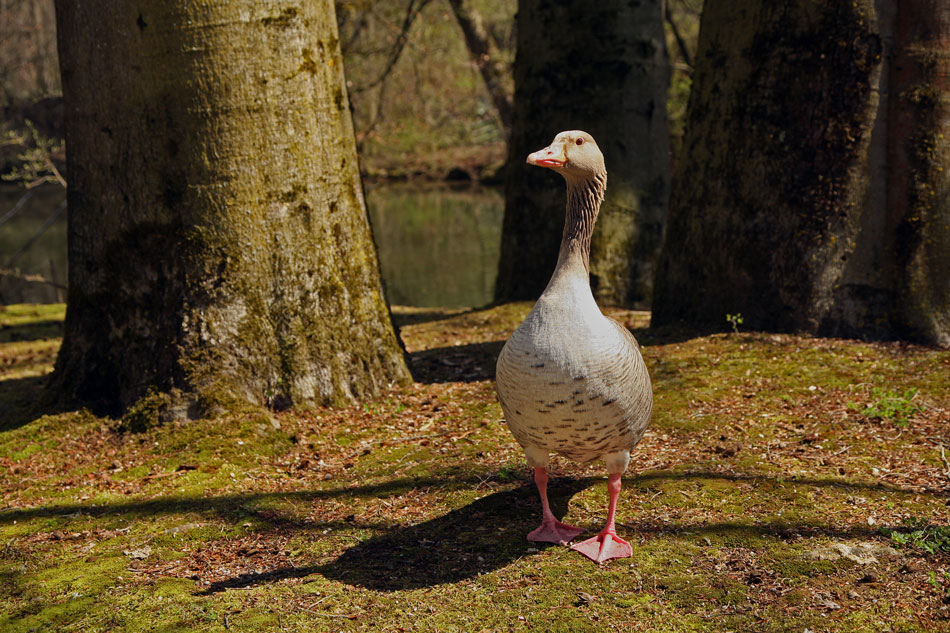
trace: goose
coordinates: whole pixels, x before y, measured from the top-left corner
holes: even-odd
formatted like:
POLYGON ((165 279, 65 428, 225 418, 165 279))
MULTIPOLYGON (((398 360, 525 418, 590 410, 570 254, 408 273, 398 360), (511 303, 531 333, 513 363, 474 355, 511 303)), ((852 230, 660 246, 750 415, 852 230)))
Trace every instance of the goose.
POLYGON ((615 517, 622 476, 628 466, 631 452, 647 430, 652 412, 652 390, 650 378, 635 337, 622 324, 602 314, 593 297, 589 280, 589 257, 592 231, 606 190, 607 175, 603 155, 591 135, 578 130, 559 133, 548 147, 528 155, 526 163, 554 170, 565 178, 567 191, 566 219, 557 263, 549 283, 524 321, 506 342, 496 363, 496 391, 509 429, 524 450, 540 496, 542 508, 542 525, 528 534, 527 540, 567 545, 585 530, 559 521, 552 513, 547 497, 548 467, 551 452, 582 463, 603 458, 608 475, 609 504, 606 525, 598 535, 570 547, 598 563, 633 555, 631 545, 616 534, 615 517))

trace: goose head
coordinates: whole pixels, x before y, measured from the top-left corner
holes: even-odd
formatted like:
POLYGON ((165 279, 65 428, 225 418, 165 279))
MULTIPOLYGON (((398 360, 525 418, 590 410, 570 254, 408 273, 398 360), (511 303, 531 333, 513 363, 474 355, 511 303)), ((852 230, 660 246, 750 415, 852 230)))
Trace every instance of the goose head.
POLYGON ((532 153, 526 158, 528 164, 549 168, 559 173, 567 179, 579 178, 588 179, 604 174, 606 170, 603 155, 591 135, 582 131, 574 130, 559 133, 548 147, 532 153))

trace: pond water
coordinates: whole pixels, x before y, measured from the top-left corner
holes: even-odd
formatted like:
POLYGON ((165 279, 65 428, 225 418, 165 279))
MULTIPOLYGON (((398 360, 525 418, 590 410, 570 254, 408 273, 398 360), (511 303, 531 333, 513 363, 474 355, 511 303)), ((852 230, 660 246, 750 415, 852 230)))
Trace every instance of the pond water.
MULTIPOLYGON (((368 186, 366 195, 388 297, 392 304, 424 307, 443 306, 449 307, 480 306, 491 301, 499 253, 504 198, 499 190, 474 186, 456 187, 401 183, 368 186)), ((25 274, 35 274, 66 285, 66 215, 61 207, 65 198, 64 190, 54 185, 37 187, 13 214, 8 216, 24 195, 23 188, 4 185, 0 188, 0 269, 16 269, 25 274)), ((0 274, 0 305, 15 303, 47 303, 63 301, 64 292, 49 285, 24 281, 0 274)))

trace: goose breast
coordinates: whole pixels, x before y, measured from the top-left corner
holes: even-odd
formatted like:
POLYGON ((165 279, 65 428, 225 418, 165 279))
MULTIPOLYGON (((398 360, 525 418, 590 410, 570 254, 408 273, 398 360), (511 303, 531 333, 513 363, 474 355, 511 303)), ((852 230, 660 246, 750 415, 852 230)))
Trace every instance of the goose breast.
POLYGON ((599 313, 578 315, 560 314, 562 306, 547 306, 541 301, 505 345, 497 363, 497 389, 509 428, 522 446, 560 454, 579 461, 590 461, 605 454, 632 449, 642 437, 648 425, 652 408, 650 379, 635 339, 623 326, 599 313))

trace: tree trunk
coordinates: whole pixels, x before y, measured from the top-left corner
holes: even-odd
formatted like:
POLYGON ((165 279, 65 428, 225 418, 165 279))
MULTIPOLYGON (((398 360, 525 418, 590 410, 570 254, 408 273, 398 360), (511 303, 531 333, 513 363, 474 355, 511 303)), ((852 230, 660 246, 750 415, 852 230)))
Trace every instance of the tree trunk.
POLYGON ((124 410, 152 390, 164 393, 172 415, 204 416, 241 402, 279 406, 313 403, 339 403, 370 395, 409 378, 383 295, 358 172, 333 8, 331 1, 139 2, 87 3, 59 0, 56 9, 66 112, 69 179, 69 292, 65 335, 52 384, 66 399, 113 411, 124 410))
POLYGON ((830 306, 832 292, 857 229, 859 210, 867 180, 863 164, 874 120, 877 95, 872 89, 880 69, 881 42, 874 30, 872 0, 855 3, 828 3, 707 0, 704 6, 694 76, 680 161, 673 183, 665 246, 660 260, 653 307, 653 324, 725 325, 726 314, 742 313, 747 328, 814 331, 830 306))
POLYGON ((681 167, 675 179, 665 246, 659 267, 653 314, 654 325, 684 322, 695 325, 724 325, 726 314, 742 313, 747 328, 880 338, 905 338, 945 345, 950 344, 950 192, 947 181, 950 156, 944 135, 948 127, 948 24, 948 1, 815 3, 804 0, 783 4, 709 0, 704 7, 694 87, 691 94, 681 167))
POLYGON ((512 122, 512 98, 505 84, 506 71, 499 58, 499 53, 490 35, 485 28, 481 17, 469 0, 448 0, 465 39, 467 48, 474 63, 479 70, 496 109, 506 139, 510 137, 512 122))
POLYGON ((520 0, 517 21, 517 54, 515 64, 515 109, 509 151, 509 170, 506 185, 506 204, 496 296, 497 301, 532 299, 541 294, 555 266, 564 218, 564 189, 556 174, 525 166, 526 154, 546 146, 560 130, 582 129, 592 134, 605 155, 608 172, 607 194, 593 239, 591 259, 592 284, 597 298, 605 303, 645 307, 651 297, 655 258, 659 251, 669 186, 669 142, 666 115, 666 94, 669 78, 660 0, 651 0, 635 5, 617 0, 595 3, 577 1, 520 0))
POLYGON ((879 1, 879 25, 885 45, 880 93, 890 96, 879 108, 869 159, 875 185, 874 196, 865 203, 854 252, 849 259, 831 311, 822 324, 820 332, 840 336, 860 336, 878 338, 906 338, 950 347, 950 146, 946 137, 950 126, 950 3, 946 0, 879 1))

